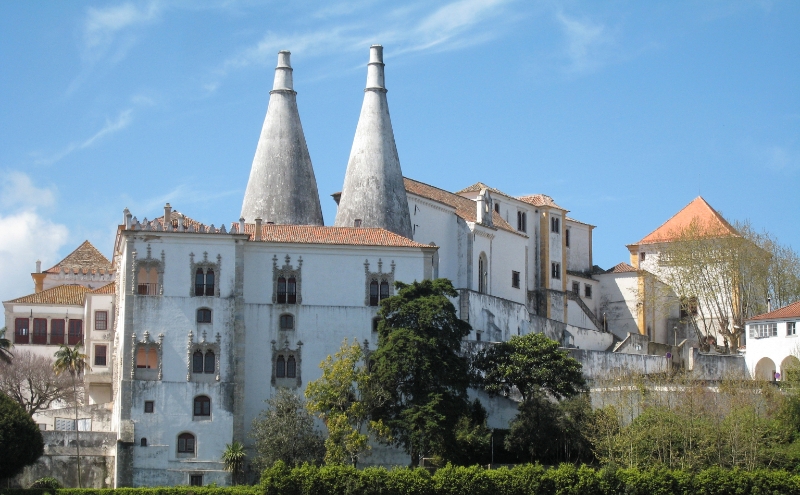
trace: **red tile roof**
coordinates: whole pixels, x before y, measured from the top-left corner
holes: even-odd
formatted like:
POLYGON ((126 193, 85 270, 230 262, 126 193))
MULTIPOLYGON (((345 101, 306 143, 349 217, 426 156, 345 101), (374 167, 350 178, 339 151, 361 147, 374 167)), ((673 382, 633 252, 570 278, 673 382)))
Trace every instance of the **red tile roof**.
POLYGON ((782 308, 766 313, 752 317, 747 321, 754 320, 784 319, 791 318, 800 318, 800 301, 797 301, 782 308))
POLYGON ((634 245, 649 244, 675 240, 682 232, 694 222, 699 222, 699 226, 710 237, 735 236, 739 234, 721 215, 708 204, 702 197, 699 196, 663 224, 634 245))
POLYGON ((535 194, 531 195, 521 196, 516 199, 530 204, 537 207, 541 207, 545 206, 560 209, 564 211, 569 211, 564 208, 556 204, 550 196, 542 194, 535 194))
POLYGON ((82 273, 107 272, 111 271, 111 262, 87 240, 77 248, 54 266, 46 270, 47 273, 60 273, 65 269, 70 272, 75 273, 82 273))
POLYGON ((497 189, 491 187, 481 182, 478 182, 474 184, 458 191, 454 194, 460 195, 459 194, 467 192, 479 192, 484 189, 486 189, 493 193, 508 197, 513 199, 513 197, 497 189))
POLYGON ((624 262, 621 262, 605 272, 606 273, 622 273, 637 272, 636 268, 624 262))
MULTIPOLYGON (((350 245, 402 247, 409 247, 418 248, 431 246, 419 243, 384 229, 372 228, 290 225, 262 224, 262 241, 267 242, 350 245)), ((245 224, 245 232, 253 241, 255 228, 255 224, 245 224)), ((239 224, 234 222, 231 228, 231 232, 238 232, 239 224)))
POLYGON ((61 285, 43 291, 18 298, 6 302, 18 303, 41 304, 74 305, 79 306, 83 305, 85 293, 92 290, 80 285, 61 285))
MULTIPOLYGON (((404 178, 406 191, 412 194, 442 203, 454 208, 456 215, 465 220, 471 222, 477 222, 476 202, 458 195, 412 179, 404 178)), ((519 233, 496 212, 493 212, 492 222, 496 228, 515 233, 519 233)))
POLYGON ((115 285, 117 285, 113 282, 108 284, 107 284, 99 288, 92 290, 92 293, 97 294, 115 294, 115 285))

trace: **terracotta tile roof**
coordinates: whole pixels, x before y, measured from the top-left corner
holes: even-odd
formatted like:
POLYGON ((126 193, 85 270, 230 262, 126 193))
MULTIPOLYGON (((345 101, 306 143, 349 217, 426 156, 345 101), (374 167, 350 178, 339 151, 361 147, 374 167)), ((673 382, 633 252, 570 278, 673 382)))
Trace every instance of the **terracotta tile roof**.
POLYGON ((115 294, 115 285, 117 285, 113 282, 91 291, 91 292, 95 294, 115 294))
POLYGON ((541 207, 545 206, 560 209, 564 211, 569 211, 564 208, 556 204, 550 196, 542 194, 532 194, 534 195, 529 195, 517 197, 518 200, 525 202, 537 207, 541 207))
POLYGON ((87 240, 77 248, 54 266, 46 270, 47 273, 57 273, 61 272, 65 269, 74 273, 83 273, 106 272, 111 271, 111 262, 87 240))
POLYGON ((622 273, 637 272, 636 268, 624 262, 621 262, 605 272, 606 273, 622 273))
MULTIPOLYGON (((177 211, 172 211, 170 216, 172 222, 173 228, 177 228, 178 218, 183 215, 183 223, 184 227, 188 229, 189 226, 193 226, 196 232, 202 224, 199 222, 177 211)), ((161 224, 163 230, 164 224, 164 217, 163 215, 153 220, 153 221, 161 224)))
MULTIPOLYGON (((339 227, 325 226, 285 225, 262 224, 262 241, 267 242, 299 243, 306 244, 326 244, 399 247, 409 247, 418 248, 431 246, 419 243, 384 229, 378 228, 339 227)), ((253 240, 255 228, 255 224, 245 224, 245 232, 253 240)), ((239 223, 232 223, 231 232, 238 233, 239 229, 239 223)))
POLYGON ((491 187, 481 182, 477 182, 477 183, 455 192, 457 195, 462 193, 469 192, 479 192, 484 189, 486 189, 493 193, 508 197, 513 199, 513 197, 497 189, 491 187))
MULTIPOLYGON (((477 222, 476 202, 453 193, 408 178, 404 178, 406 191, 412 194, 439 202, 455 208, 457 217, 458 216, 466 221, 473 222, 477 222)), ((492 220, 495 227, 500 229, 520 234, 497 213, 493 212, 492 220)))
POLYGON ((565 216, 566 220, 588 226, 594 228, 596 228, 596 226, 591 224, 586 223, 570 217, 569 216, 565 216))
POLYGON ((92 290, 80 285, 62 285, 56 287, 8 301, 14 303, 45 304, 72 305, 80 306, 83 305, 85 293, 92 290))
POLYGON ((703 229, 712 237, 717 237, 731 235, 739 235, 737 231, 715 210, 714 210, 700 195, 659 227, 634 245, 648 244, 672 241, 694 221, 698 221, 703 229))
POLYGON ((791 318, 800 318, 800 301, 797 301, 782 308, 766 313, 752 317, 747 321, 754 320, 784 319, 791 318))

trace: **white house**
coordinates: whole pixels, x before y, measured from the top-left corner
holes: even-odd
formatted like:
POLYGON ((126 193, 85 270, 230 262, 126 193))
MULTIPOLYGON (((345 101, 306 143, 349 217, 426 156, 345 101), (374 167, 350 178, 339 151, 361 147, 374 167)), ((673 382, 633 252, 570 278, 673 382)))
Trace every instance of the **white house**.
POLYGON ((785 307, 750 318, 746 322, 747 342, 745 358, 752 377, 759 380, 779 381, 785 378, 788 372, 797 372, 800 366, 800 340, 798 340, 798 331, 800 331, 800 300, 785 307))

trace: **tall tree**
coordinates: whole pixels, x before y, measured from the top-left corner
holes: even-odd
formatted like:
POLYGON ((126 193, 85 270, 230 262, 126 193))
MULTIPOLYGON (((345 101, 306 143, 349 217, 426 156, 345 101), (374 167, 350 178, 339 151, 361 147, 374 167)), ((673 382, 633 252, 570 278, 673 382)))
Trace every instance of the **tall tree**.
POLYGON ((78 488, 82 487, 79 431, 78 410, 80 401, 77 392, 77 380, 86 370, 90 368, 86 361, 87 355, 81 352, 82 344, 76 344, 72 348, 62 343, 55 355, 56 360, 53 367, 58 376, 65 372, 71 376, 75 417, 75 424, 77 459, 78 488))
POLYGON ((43 438, 38 427, 29 415, 23 410, 21 406, 4 394, 0 392, 0 480, 13 477, 21 472, 25 466, 32 464, 43 454, 44 448, 43 438))
POLYGON ((8 328, 4 327, 0 332, 0 360, 7 363, 11 363, 13 356, 11 352, 11 348, 13 348, 13 345, 9 339, 5 338, 5 334, 8 328))
POLYGON ((266 401, 267 407, 254 421, 251 435, 254 439, 257 454, 254 460, 257 467, 263 469, 270 467, 279 459, 291 467, 307 462, 316 464, 322 460, 324 453, 324 441, 321 434, 314 428, 314 418, 306 409, 302 399, 286 388, 279 388, 274 396, 266 401))
POLYGON ((689 225, 671 234, 672 240, 662 246, 659 262, 658 275, 675 293, 682 302, 684 313, 696 330, 699 338, 718 333, 726 339, 732 349, 738 349, 747 318, 766 311, 768 297, 778 307, 800 299, 800 261, 794 251, 781 245, 770 234, 756 232, 749 222, 733 222, 734 233, 720 225, 710 225, 695 219, 689 225))
POLYGON ((328 464, 342 464, 348 460, 355 467, 361 455, 370 450, 369 441, 370 433, 375 438, 385 438, 388 434, 387 428, 380 420, 376 421, 371 419, 373 411, 385 402, 387 394, 378 387, 374 376, 370 373, 364 360, 365 352, 358 343, 354 342, 350 345, 346 339, 334 357, 329 356, 320 364, 323 374, 319 379, 309 383, 305 392, 308 409, 322 419, 328 431, 328 436, 325 441, 326 452, 324 461, 328 464))
POLYGON ((494 344, 477 355, 473 365, 480 374, 483 387, 492 395, 501 394, 507 396, 516 388, 522 397, 523 402, 530 398, 541 389, 556 399, 571 397, 583 391, 585 386, 581 363, 570 357, 566 351, 560 350, 558 343, 542 334, 528 334, 523 336, 514 336, 508 341, 494 344))
POLYGON ((460 353, 462 339, 471 332, 469 324, 459 319, 450 298, 459 296, 448 279, 437 279, 407 284, 396 282, 397 295, 382 300, 378 326, 379 340, 378 347, 371 357, 374 364, 372 372, 381 388, 388 394, 386 403, 376 411, 375 418, 383 420, 391 431, 393 443, 402 447, 410 454, 412 465, 417 465, 423 456, 443 455, 455 445, 455 428, 458 420, 469 412, 467 389, 470 382, 468 360, 460 353))
MULTIPOLYGON (((66 374, 57 375, 53 367, 53 360, 27 351, 22 351, 17 353, 13 363, 0 362, 0 390, 17 402, 32 416, 40 410, 49 408, 53 403, 61 401, 69 402, 73 400, 72 384, 70 378, 66 374)), ((82 388, 78 382, 77 392, 81 392, 82 388)))

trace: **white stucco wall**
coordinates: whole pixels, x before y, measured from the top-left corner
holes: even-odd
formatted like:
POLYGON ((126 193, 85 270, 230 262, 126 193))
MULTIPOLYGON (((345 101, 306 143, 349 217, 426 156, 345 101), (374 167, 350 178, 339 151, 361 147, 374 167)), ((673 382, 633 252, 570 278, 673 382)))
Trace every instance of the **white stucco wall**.
POLYGON ((785 368, 800 356, 800 318, 793 319, 763 320, 747 322, 746 329, 746 347, 745 360, 748 371, 752 378, 772 380, 772 374, 762 372, 766 370, 780 373, 781 377, 785 376, 785 368), (777 337, 753 337, 750 332, 754 324, 776 323, 777 327, 777 337), (788 322, 794 322, 797 334, 793 335, 787 335, 787 326, 788 322))

